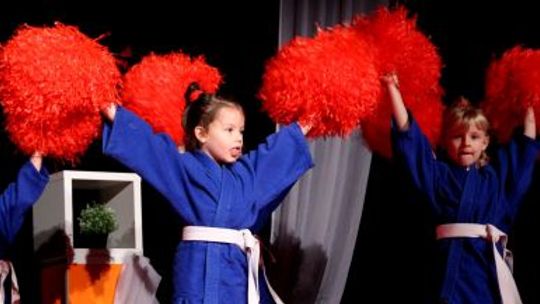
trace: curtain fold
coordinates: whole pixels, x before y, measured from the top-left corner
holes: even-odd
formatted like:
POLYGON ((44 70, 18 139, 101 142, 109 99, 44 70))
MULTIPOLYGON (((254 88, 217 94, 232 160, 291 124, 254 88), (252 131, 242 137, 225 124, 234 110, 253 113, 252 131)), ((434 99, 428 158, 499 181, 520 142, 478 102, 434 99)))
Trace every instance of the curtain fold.
MULTIPOLYGON (((354 248, 363 207, 372 154, 364 147, 359 130, 347 138, 331 138, 314 140, 309 144, 316 166, 294 186, 282 205, 274 214, 272 220, 271 243, 276 256, 276 263, 270 267, 270 274, 273 284, 286 303, 340 303, 345 286, 354 248)), ((318 27, 323 28, 350 21, 353 16, 360 13, 367 13, 379 5, 387 5, 389 1, 331 0, 283 0, 281 3, 279 39, 280 48, 295 36, 313 36, 318 27)))

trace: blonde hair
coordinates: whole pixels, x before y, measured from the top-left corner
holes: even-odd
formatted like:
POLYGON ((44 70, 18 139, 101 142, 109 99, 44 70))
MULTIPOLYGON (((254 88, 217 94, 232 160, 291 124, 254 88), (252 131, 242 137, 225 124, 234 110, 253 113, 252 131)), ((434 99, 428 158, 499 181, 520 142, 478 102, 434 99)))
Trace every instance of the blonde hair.
MULTIPOLYGON (((490 125, 487 118, 482 111, 482 110, 474 106, 464 97, 461 97, 453 103, 450 107, 446 108, 443 119, 443 132, 442 137, 445 147, 450 135, 450 131, 457 128, 466 129, 472 125, 476 126, 480 130, 484 131, 489 138, 490 125)), ((489 161, 489 157, 485 151, 483 151, 476 165, 480 167, 487 165, 489 161)))

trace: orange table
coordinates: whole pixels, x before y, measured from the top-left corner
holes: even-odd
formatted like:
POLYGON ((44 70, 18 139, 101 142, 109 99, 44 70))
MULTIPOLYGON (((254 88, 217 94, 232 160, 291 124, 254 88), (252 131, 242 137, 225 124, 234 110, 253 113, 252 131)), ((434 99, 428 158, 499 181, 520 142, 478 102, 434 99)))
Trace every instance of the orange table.
POLYGON ((116 284, 123 266, 122 264, 72 264, 68 266, 62 265, 55 265, 44 268, 42 274, 42 302, 46 304, 61 304, 63 296, 67 294, 68 298, 65 303, 74 304, 84 304, 88 303, 99 304, 112 304, 114 299, 116 284), (66 286, 68 291, 66 293, 66 286))

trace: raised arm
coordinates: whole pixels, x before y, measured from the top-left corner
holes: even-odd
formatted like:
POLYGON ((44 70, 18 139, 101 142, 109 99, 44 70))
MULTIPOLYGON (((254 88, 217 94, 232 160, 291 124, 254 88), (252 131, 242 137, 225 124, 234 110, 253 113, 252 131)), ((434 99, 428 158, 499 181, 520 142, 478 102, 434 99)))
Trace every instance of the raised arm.
POLYGON ((257 206, 258 210, 264 209, 273 210, 279 203, 278 198, 283 198, 283 192, 288 190, 305 172, 313 166, 313 162, 307 142, 304 134, 307 130, 304 131, 300 124, 294 123, 290 125, 282 127, 278 132, 269 136, 264 143, 260 144, 256 149, 249 152, 233 165, 233 169, 244 181, 245 184, 252 185, 245 190, 252 192, 251 196, 257 200, 257 206))
POLYGON ((46 169, 42 168, 42 157, 40 153, 35 153, 25 165, 19 170, 16 180, 8 186, 0 196, 0 237, 8 243, 12 242, 23 223, 26 211, 37 201, 43 192, 49 179, 49 175, 46 169))
POLYGON ((535 114, 532 107, 528 107, 524 114, 523 136, 515 136, 508 145, 498 151, 498 156, 494 164, 497 168, 503 185, 502 189, 510 204, 509 207, 514 217, 519 207, 519 203, 527 191, 532 181, 534 165, 540 150, 540 144, 536 139, 536 127, 535 114))
POLYGON ((394 118, 396 123, 399 130, 404 131, 409 128, 409 119, 408 114, 399 89, 399 85, 397 75, 393 73, 382 76, 382 81, 387 87, 388 92, 390 97, 392 112, 394 118))
POLYGON ((433 203, 435 195, 435 188, 439 166, 435 159, 432 147, 428 140, 424 135, 415 121, 413 116, 408 113, 399 89, 397 74, 393 73, 383 76, 381 79, 386 86, 390 97, 390 104, 394 122, 392 129, 393 153, 404 165, 408 171, 416 188, 427 195, 433 203))
POLYGON ((183 159, 177 149, 176 145, 169 136, 162 134, 155 134, 150 126, 144 121, 128 110, 114 105, 102 109, 103 115, 110 122, 103 125, 103 153, 114 158, 138 174, 160 192, 179 211, 186 211, 185 184, 180 181, 186 174, 183 159))

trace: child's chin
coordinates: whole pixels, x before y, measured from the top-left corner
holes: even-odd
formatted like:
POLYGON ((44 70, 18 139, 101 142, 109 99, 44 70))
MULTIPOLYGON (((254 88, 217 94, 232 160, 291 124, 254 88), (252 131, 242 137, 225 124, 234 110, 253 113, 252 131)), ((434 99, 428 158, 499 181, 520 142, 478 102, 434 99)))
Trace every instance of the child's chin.
POLYGON ((240 156, 236 157, 232 157, 228 159, 223 161, 223 163, 230 164, 231 164, 237 161, 240 157, 240 156))
POLYGON ((468 167, 474 164, 476 162, 474 161, 460 161, 460 163, 459 164, 464 167, 468 167))
POLYGON ((472 165, 477 161, 469 157, 464 157, 466 158, 460 158, 458 161, 459 166, 468 167, 472 165))

